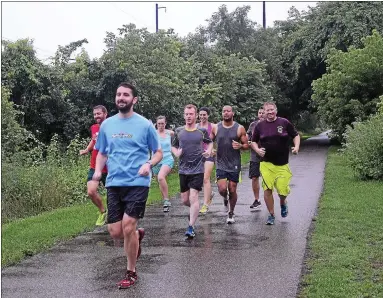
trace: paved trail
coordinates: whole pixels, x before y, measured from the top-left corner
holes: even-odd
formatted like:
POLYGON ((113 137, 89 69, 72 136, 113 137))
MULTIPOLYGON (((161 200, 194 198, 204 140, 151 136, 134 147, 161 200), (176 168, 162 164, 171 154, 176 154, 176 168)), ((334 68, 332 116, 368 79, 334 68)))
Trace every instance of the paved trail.
POLYGON ((274 226, 266 226, 267 211, 264 202, 261 211, 250 212, 249 206, 252 202, 251 182, 247 177, 247 170, 243 174, 243 182, 239 187, 239 197, 236 209, 236 224, 228 226, 225 222, 226 216, 221 199, 217 192, 208 215, 198 218, 196 229, 197 237, 192 241, 185 241, 183 234, 187 225, 187 208, 181 206, 178 199, 173 201, 173 207, 170 213, 164 215, 161 206, 152 206, 147 209, 146 216, 139 224, 147 230, 143 243, 143 253, 138 263, 139 282, 132 288, 125 290, 118 290, 114 284, 123 276, 126 261, 121 247, 115 247, 104 227, 54 247, 46 253, 42 253, 26 260, 15 266, 2 270, 2 297, 104 297, 194 297, 259 297, 268 298, 295 297, 298 285, 305 250, 307 233, 316 209, 322 188, 324 171, 328 145, 327 137, 323 134, 305 142, 299 155, 290 157, 290 166, 294 176, 292 180, 292 192, 289 198, 289 216, 283 220, 280 216, 280 208, 276 199, 276 222, 274 226))

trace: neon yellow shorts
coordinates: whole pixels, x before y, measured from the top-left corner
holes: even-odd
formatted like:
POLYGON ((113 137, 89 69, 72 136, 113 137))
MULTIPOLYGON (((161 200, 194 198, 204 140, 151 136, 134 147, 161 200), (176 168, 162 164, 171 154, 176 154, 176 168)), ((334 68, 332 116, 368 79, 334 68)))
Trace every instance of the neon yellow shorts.
POLYGON ((288 165, 288 164, 281 166, 275 165, 269 162, 260 162, 260 170, 262 177, 262 186, 264 190, 271 189, 275 188, 278 194, 286 196, 290 193, 290 189, 289 185, 292 177, 292 173, 288 165))

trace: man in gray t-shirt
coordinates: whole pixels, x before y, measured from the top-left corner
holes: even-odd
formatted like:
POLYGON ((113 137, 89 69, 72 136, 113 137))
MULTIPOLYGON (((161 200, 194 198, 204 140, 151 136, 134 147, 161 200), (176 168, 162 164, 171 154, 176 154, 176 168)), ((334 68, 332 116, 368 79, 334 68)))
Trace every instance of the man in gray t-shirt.
POLYGON ((172 151, 175 156, 179 158, 179 168, 180 186, 181 198, 184 205, 190 207, 189 227, 184 235, 191 239, 195 237, 194 225, 197 219, 199 211, 199 193, 202 189, 204 176, 204 166, 205 158, 210 157, 213 146, 212 140, 210 138, 206 129, 202 128, 197 128, 196 122, 197 112, 197 108, 193 105, 187 105, 184 110, 185 126, 176 129, 172 145, 172 151), (206 151, 203 148, 203 143, 208 144, 206 151))
MULTIPOLYGON (((260 158, 255 151, 251 149, 251 153, 249 169, 249 178, 252 179, 252 187, 255 199, 252 205, 250 205, 250 208, 255 210, 261 207, 261 203, 259 198, 260 188, 259 182, 260 172, 260 158)), ((254 129, 258 122, 263 120, 264 118, 264 110, 262 106, 258 111, 258 119, 257 119, 251 123, 247 131, 248 139, 251 140, 254 129)))

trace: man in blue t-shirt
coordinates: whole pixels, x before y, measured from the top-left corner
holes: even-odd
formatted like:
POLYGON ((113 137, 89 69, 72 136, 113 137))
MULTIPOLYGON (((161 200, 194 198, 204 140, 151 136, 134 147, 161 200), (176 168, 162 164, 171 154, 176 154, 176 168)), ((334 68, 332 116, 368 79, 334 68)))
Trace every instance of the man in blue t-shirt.
POLYGON ((125 277, 117 284, 119 288, 128 288, 134 284, 137 279, 136 268, 136 262, 141 252, 140 243, 145 234, 143 228, 136 231, 138 219, 144 216, 145 208, 151 180, 151 167, 158 163, 162 158, 162 152, 156 130, 149 120, 133 111, 133 106, 137 101, 137 89, 129 83, 121 83, 117 89, 115 101, 119 113, 105 120, 100 127, 97 141, 95 147, 99 152, 97 156, 95 172, 93 178, 95 180, 100 180, 102 170, 106 163, 108 170, 106 183, 108 202, 108 229, 111 236, 115 239, 124 239, 124 248, 128 263, 125 277), (148 158, 150 151, 154 152, 150 161, 148 158))

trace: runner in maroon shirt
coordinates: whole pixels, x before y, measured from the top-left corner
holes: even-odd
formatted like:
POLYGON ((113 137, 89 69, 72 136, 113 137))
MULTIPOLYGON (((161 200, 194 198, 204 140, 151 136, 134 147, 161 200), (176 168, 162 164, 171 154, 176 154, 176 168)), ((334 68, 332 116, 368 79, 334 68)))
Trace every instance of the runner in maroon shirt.
MULTIPOLYGON (((80 151, 80 155, 84 155, 91 152, 90 167, 88 172, 87 183, 87 190, 88 194, 92 201, 97 207, 99 210, 99 215, 95 225, 100 226, 105 225, 106 219, 106 210, 103 204, 101 197, 97 191, 99 185, 99 181, 92 180, 93 175, 95 171, 96 158, 98 153, 94 148, 101 123, 106 119, 107 115, 107 111, 105 107, 101 105, 93 107, 93 114, 96 124, 93 124, 90 129, 92 138, 86 149, 80 151)), ((102 171, 102 176, 101 180, 105 187, 105 183, 107 174, 107 170, 106 165, 102 171)))
POLYGON ((289 142, 292 137, 294 144, 292 151, 293 154, 297 154, 300 146, 300 136, 294 127, 287 119, 276 116, 277 112, 276 104, 267 101, 264 105, 265 116, 265 120, 258 123, 255 127, 253 133, 251 146, 254 151, 261 157, 260 170, 263 179, 262 186, 264 190, 264 197, 266 205, 270 214, 266 223, 268 225, 273 225, 275 220, 273 190, 275 187, 280 198, 281 212, 282 217, 288 216, 288 208, 286 199, 290 191, 289 185, 292 175, 291 171, 288 165, 289 153, 289 142))

